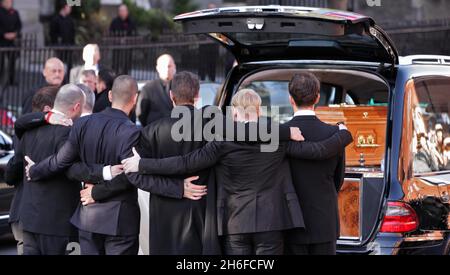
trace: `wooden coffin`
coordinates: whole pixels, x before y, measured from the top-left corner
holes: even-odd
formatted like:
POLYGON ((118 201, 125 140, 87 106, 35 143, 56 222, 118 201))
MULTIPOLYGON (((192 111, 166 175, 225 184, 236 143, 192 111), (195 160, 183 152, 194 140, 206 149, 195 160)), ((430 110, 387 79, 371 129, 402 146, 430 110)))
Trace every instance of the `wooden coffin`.
POLYGON ((360 218, 361 200, 361 179, 350 179, 346 178, 344 182, 338 195, 338 201, 340 224, 340 239, 360 239, 361 235, 361 222, 360 218))
POLYGON ((340 106, 338 107, 317 107, 316 112, 317 116, 322 120, 330 124, 335 124, 344 121, 351 133, 355 141, 346 148, 346 166, 379 166, 384 157, 387 119, 388 108, 384 106, 365 106, 361 107, 357 106, 340 106))

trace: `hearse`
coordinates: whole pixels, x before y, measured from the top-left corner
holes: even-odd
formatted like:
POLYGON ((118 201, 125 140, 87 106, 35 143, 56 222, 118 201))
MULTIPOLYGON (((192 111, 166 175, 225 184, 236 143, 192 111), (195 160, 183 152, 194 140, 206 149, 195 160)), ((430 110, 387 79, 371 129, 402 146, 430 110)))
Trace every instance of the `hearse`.
POLYGON ((261 95, 264 105, 270 107, 266 113, 282 123, 288 120, 294 115, 288 100, 288 82, 295 73, 305 71, 314 73, 321 82, 321 101, 315 112, 321 119, 329 123, 345 121, 354 138, 354 142, 346 149, 346 176, 339 197, 341 231, 338 243, 338 253, 379 254, 450 254, 450 204, 450 134, 450 57, 428 55, 400 57, 392 40, 370 17, 350 12, 318 8, 278 6, 245 6, 202 10, 175 16, 175 21, 181 23, 186 34, 206 34, 233 53, 238 63, 229 73, 215 103, 222 108, 228 106, 234 93, 242 88, 252 88, 261 95))

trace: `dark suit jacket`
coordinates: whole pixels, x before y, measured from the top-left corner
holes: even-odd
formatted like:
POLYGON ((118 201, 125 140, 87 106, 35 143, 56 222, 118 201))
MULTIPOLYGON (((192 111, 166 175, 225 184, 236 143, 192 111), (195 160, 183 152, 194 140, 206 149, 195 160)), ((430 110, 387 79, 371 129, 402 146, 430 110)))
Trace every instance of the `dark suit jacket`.
POLYGON ((6 10, 5 8, 1 7, 0 8, 0 47, 9 47, 14 46, 14 41, 8 40, 4 38, 5 33, 11 32, 15 32, 17 33, 17 37, 19 37, 22 27, 22 23, 19 14, 17 10, 13 9, 6 10))
MULTIPOLYGON (((340 188, 345 174, 345 163, 344 152, 341 154, 328 159, 319 161, 296 159, 290 159, 293 182, 302 207, 306 226, 305 229, 289 232, 287 242, 299 244, 320 243, 335 241, 339 235, 339 220, 337 202, 337 192, 340 188)), ((327 124, 321 121, 315 116, 297 116, 285 125, 295 127, 299 127, 306 140, 315 141, 319 141, 327 139, 338 131, 338 127, 327 124)))
MULTIPOLYGON (((32 179, 38 179, 47 178, 69 167, 79 159, 83 162, 91 164, 112 165, 119 164, 121 160, 132 155, 131 151, 132 147, 137 145, 140 135, 140 131, 129 119, 126 114, 117 109, 107 108, 102 112, 81 118, 76 121, 71 132, 68 142, 54 155, 33 166, 30 173, 32 179)), ((118 190, 108 189, 114 192, 114 196, 104 197, 97 203, 85 207, 80 205, 71 221, 80 229, 85 231, 109 235, 134 235, 139 233, 139 208, 137 202, 137 189, 129 183, 126 187, 118 190)), ((165 180, 167 179, 140 175, 132 178, 134 185, 148 191, 156 191, 163 190, 165 195, 175 197, 182 197, 183 191, 183 181, 165 180)), ((123 175, 114 180, 128 182, 131 178, 123 175)), ((107 184, 114 184, 113 180, 107 184)))
POLYGON ((93 113, 97 113, 102 111, 109 107, 111 107, 111 102, 109 101, 108 94, 108 90, 105 90, 98 93, 94 96, 96 97, 94 106, 93 111, 93 113))
POLYGON ((298 142, 290 142, 282 144, 273 152, 261 152, 260 144, 249 144, 233 142, 211 142, 201 149, 182 157, 173 157, 162 159, 141 159, 139 169, 141 173, 175 174, 184 173, 192 173, 198 170, 218 164, 216 168, 216 178, 219 187, 217 217, 219 235, 275 231, 303 227, 303 220, 297 197, 293 188, 290 173, 290 168, 285 156, 310 159, 326 159, 340 152, 352 139, 348 131, 342 131, 323 142, 318 143, 298 142))
POLYGON ((5 182, 9 185, 15 187, 15 192, 14 197, 11 203, 9 217, 10 215, 9 222, 12 223, 20 221, 20 211, 21 201, 23 190, 23 155, 21 150, 20 141, 15 135, 13 141, 13 145, 15 154, 8 162, 5 171, 5 182))
POLYGON ((165 87, 162 80, 156 79, 147 83, 142 89, 139 96, 136 113, 137 113, 139 121, 140 121, 143 127, 161 118, 166 117, 170 117, 171 112, 173 108, 173 104, 170 98, 169 93, 169 87, 165 87))
POLYGON ((51 43, 54 45, 75 45, 75 38, 76 30, 74 21, 70 15, 64 17, 60 14, 56 14, 50 23, 50 33, 51 43))
MULTIPOLYGON (((150 193, 150 255, 164 254, 181 255, 189 254, 193 255, 210 254, 216 254, 208 248, 214 240, 208 240, 210 227, 205 226, 206 197, 196 201, 184 198, 176 199, 156 194, 150 193)), ((138 150, 142 157, 147 157, 160 158, 183 155, 200 148, 206 143, 202 138, 200 141, 186 141, 176 142, 171 137, 171 132, 172 126, 179 120, 170 116, 156 121, 143 128, 138 150)), ((196 174, 201 177, 195 184, 211 186, 210 181, 214 179, 211 169, 206 169, 196 174)), ((196 130, 193 126, 189 135, 193 137, 195 133, 202 133, 202 125, 206 120, 202 119, 202 116, 195 117, 197 124, 200 128, 196 130)), ((194 125, 194 112, 196 111, 193 106, 188 106, 191 116, 194 125)), ((192 174, 184 174, 177 177, 180 180, 194 175, 192 174)))
MULTIPOLYGON (((79 202, 79 192, 81 188, 80 182, 69 180, 64 173, 59 173, 48 179, 44 180, 25 180, 23 194, 21 201, 20 218, 24 230, 31 232, 48 235, 65 236, 69 236, 76 235, 76 229, 70 224, 70 219, 79 202)), ((57 152, 60 147, 64 144, 69 135, 70 127, 46 125, 32 130, 25 133, 21 140, 22 152, 33 160, 38 162, 57 152)))

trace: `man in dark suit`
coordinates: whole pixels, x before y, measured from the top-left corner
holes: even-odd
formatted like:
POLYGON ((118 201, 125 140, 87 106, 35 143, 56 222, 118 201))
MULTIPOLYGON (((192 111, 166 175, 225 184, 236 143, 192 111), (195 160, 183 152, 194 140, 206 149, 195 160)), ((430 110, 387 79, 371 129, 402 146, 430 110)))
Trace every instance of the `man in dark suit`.
MULTIPOLYGON (((0 47, 14 47, 20 35, 21 30, 22 26, 21 20, 18 11, 13 8, 13 0, 0 0, 0 47)), ((16 60, 19 55, 19 51, 7 51, 5 52, 0 52, 0 76, 4 76, 4 64, 9 71, 8 77, 9 75, 8 84, 14 84, 15 80, 15 66, 16 60)))
MULTIPOLYGON (((17 242, 17 255, 23 255, 23 230, 20 221, 20 208, 22 203, 23 183, 23 168, 24 170, 22 148, 20 145, 20 139, 15 135, 13 139, 14 143, 13 145, 15 154, 8 162, 5 172, 5 181, 7 184, 15 187, 15 194, 10 207, 10 216, 9 221, 14 237, 17 242)), ((50 111, 53 107, 55 98, 58 91, 58 87, 53 86, 49 86, 43 88, 36 93, 33 98, 32 104, 34 112, 45 112, 50 111)))
MULTIPOLYGON (((121 45, 129 43, 133 40, 125 38, 137 35, 137 29, 134 21, 130 18, 128 8, 126 4, 121 4, 118 8, 118 12, 117 17, 113 19, 110 25, 109 30, 109 35, 116 38, 113 40, 115 44, 121 44, 121 45)), ((112 68, 119 74, 128 74, 132 64, 133 55, 131 50, 127 49, 113 49, 112 52, 112 68)))
MULTIPOLYGON (((136 156, 123 162, 126 172, 152 173, 166 175, 175 175, 195 172, 218 164, 215 169, 218 188, 217 210, 218 234, 224 237, 224 250, 226 254, 235 255, 267 255, 280 254, 284 253, 282 230, 303 227, 303 218, 291 180, 289 163, 284 156, 312 159, 325 159, 338 153, 352 140, 348 131, 343 131, 320 143, 306 143, 290 142, 286 144, 280 144, 274 152, 262 152, 259 144, 251 144, 240 142, 211 142, 202 148, 182 157, 171 157, 163 159, 143 159, 138 161, 139 167, 132 165, 130 170, 127 162, 135 163, 136 156)), ((260 115, 261 98, 252 90, 245 89, 240 91, 233 97, 234 116, 238 122, 257 122, 260 115), (253 107, 245 110, 244 107, 253 107)))
MULTIPOLYGON (((70 224, 70 219, 78 204, 81 186, 79 182, 70 180, 62 173, 49 179, 40 181, 25 180, 24 184, 20 210, 20 219, 24 232, 24 255, 64 255, 66 251, 66 246, 76 235, 76 228, 70 224)), ((26 132, 21 139, 22 156, 27 156, 39 161, 55 153, 65 142, 69 135, 70 127, 48 125, 26 132)), ((80 89, 74 85, 66 85, 61 88, 56 97, 53 111, 65 114, 68 118, 75 119, 80 116, 84 102, 84 95, 80 89)))
POLYGON ((94 108, 93 111, 95 113, 101 112, 108 107, 111 107, 111 102, 109 99, 109 91, 111 91, 116 75, 112 70, 108 69, 103 69, 99 71, 96 84, 96 90, 97 90, 94 108))
MULTIPOLYGON (((322 255, 336 253, 336 241, 339 235, 339 223, 337 194, 340 189, 345 173, 345 161, 344 152, 341 154, 321 161, 294 159, 290 160, 293 182, 302 207, 305 221, 305 228, 288 232, 286 240, 287 252, 293 254, 322 255)), ((295 112, 294 118, 285 125, 300 128, 306 140, 319 141, 327 139, 339 130, 337 126, 328 125, 315 116, 314 107, 320 100, 320 82, 312 73, 301 73, 294 75, 289 85, 290 102, 295 112)))
MULTIPOLYGON (((51 45, 56 46, 71 46, 75 45, 75 41, 76 29, 75 22, 71 16, 72 8, 66 0, 58 0, 57 4, 58 8, 57 10, 58 12, 52 19, 49 26, 50 30, 49 33, 51 41, 51 45)), ((72 55, 73 51, 69 50, 62 49, 60 50, 55 50, 56 54, 67 66, 67 72, 71 71, 73 59, 72 55)), ((65 77, 66 83, 69 79, 69 75, 65 77)))
POLYGON ((55 86, 59 87, 63 84, 65 71, 64 65, 60 59, 52 57, 48 59, 45 64, 42 73, 45 83, 38 86, 39 87, 32 90, 32 91, 25 95, 23 102, 22 110, 22 114, 26 114, 32 112, 32 99, 35 93, 41 88, 47 86, 55 86))
POLYGON ((165 54, 157 58, 156 69, 158 73, 158 79, 152 80, 144 86, 139 96, 136 112, 139 120, 144 127, 149 124, 163 117, 169 117, 173 108, 173 104, 170 98, 169 93, 172 80, 176 72, 176 66, 172 56, 165 54))
POLYGON ((118 10, 117 17, 113 19, 110 25, 109 32, 110 30, 110 35, 115 36, 131 36, 136 35, 137 30, 133 20, 130 18, 128 8, 125 4, 121 4, 120 6, 119 4, 118 10))
MULTIPOLYGON (((128 116, 134 107, 137 97, 137 85, 135 80, 128 76, 119 76, 115 81, 112 89, 109 93, 109 97, 112 102, 112 107, 101 112, 80 118, 75 122, 68 140, 56 154, 35 165, 28 165, 25 170, 31 179, 36 180, 50 177, 69 167, 79 159, 86 164, 109 165, 117 165, 123 159, 131 155, 131 148, 137 144, 140 136, 140 130, 129 120, 128 116)), ((137 190, 132 184, 147 191, 164 194, 165 196, 178 198, 183 196, 184 192, 183 180, 176 180, 138 175, 132 178, 123 175, 116 177, 127 183, 124 188, 110 183, 103 186, 103 190, 108 188, 114 195, 105 196, 92 193, 98 200, 95 204, 84 206, 79 206, 72 218, 72 223, 79 229, 80 243, 82 254, 137 254, 138 246, 139 220, 139 208, 137 202, 137 190)), ((104 174, 108 174, 108 169, 102 171, 103 179, 111 180, 104 174)), ((88 205, 88 200, 82 202, 88 205)))

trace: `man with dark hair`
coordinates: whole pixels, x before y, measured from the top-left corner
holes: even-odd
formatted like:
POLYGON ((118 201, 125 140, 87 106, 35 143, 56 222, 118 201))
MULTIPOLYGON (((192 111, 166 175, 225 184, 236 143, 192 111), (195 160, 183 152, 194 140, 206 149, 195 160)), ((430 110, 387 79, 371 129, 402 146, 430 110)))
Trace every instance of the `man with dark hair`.
POLYGON ((50 111, 53 107, 56 96, 59 90, 59 87, 55 86, 49 86, 41 88, 33 97, 32 102, 32 111, 35 112, 46 112, 50 111))
MULTIPOLYGON (((17 251, 18 255, 23 255, 23 232, 22 225, 20 221, 20 207, 22 203, 23 183, 23 156, 19 138, 15 135, 13 139, 14 141, 14 150, 15 154, 8 162, 5 172, 5 180, 7 184, 15 187, 15 194, 10 207, 10 216, 9 221, 14 237, 17 242, 17 251)), ((34 95, 32 100, 33 112, 48 112, 53 108, 55 99, 59 88, 54 86, 49 86, 41 89, 34 95)))
MULTIPOLYGON (((75 23, 71 16, 72 8, 66 0, 59 0, 57 3, 57 14, 53 18, 50 23, 50 29, 49 33, 52 46, 70 46, 75 45, 75 36, 76 32, 75 23)), ((72 68, 72 50, 61 49, 55 51, 57 56, 67 65, 67 72, 70 72, 72 68)), ((69 73, 65 79, 67 83, 69 79, 69 73)))
MULTIPOLYGON (((130 17, 128 8, 126 4, 119 5, 116 18, 112 20, 109 28, 110 36, 117 37, 120 38, 115 39, 116 43, 124 44, 129 43, 130 39, 123 39, 123 37, 128 37, 137 35, 137 30, 136 26, 134 22, 130 17)), ((131 67, 133 57, 132 52, 128 49, 113 49, 112 52, 112 68, 119 74, 128 74, 131 67)))
MULTIPOLYGON (((202 198, 204 194, 200 188, 193 196, 175 199, 170 197, 158 194, 150 194, 149 214, 150 218, 150 255, 158 255, 165 254, 176 255, 189 254, 194 255, 209 254, 208 245, 204 242, 209 242, 207 234, 208 230, 205 226, 205 219, 206 199, 202 198)), ((138 152, 149 157, 168 157, 192 151, 203 146, 203 142, 186 141, 178 142, 173 141, 171 137, 171 128, 179 120, 168 116, 155 121, 143 129, 139 143, 138 152)), ((171 89, 167 96, 173 105, 180 110, 187 107, 193 119, 195 112, 200 112, 193 106, 199 97, 199 82, 197 76, 189 72, 181 72, 173 76, 171 89)), ((198 173, 201 179, 203 191, 211 178, 208 169, 198 173)), ((202 131, 202 127, 198 129, 191 128, 192 134, 198 131, 202 131)), ((184 175, 178 178, 188 178, 194 175, 184 175)), ((204 125, 203 121, 198 124, 192 125, 204 125)), ((197 119, 204 120, 199 115, 197 119)))
POLYGON ((68 4, 66 0, 58 0, 58 12, 55 16, 50 23, 50 35, 51 41, 53 45, 75 45, 75 24, 73 20, 70 15, 72 11, 72 7, 68 4))
MULTIPOLYGON (((341 155, 322 161, 308 161, 297 159, 290 159, 293 182, 302 208, 305 221, 305 228, 292 230, 288 232, 286 240, 287 252, 291 254, 306 254, 310 255, 323 254, 336 254, 336 241, 339 236, 339 220, 337 198, 337 194, 342 184, 345 173, 345 156, 343 151, 341 155)), ((289 85, 290 102, 295 112, 294 118, 285 125, 300 128, 305 139, 311 141, 323 141, 339 131, 337 126, 328 125, 317 118, 314 111, 315 105, 319 103, 320 97, 320 82, 313 73, 303 72, 294 75, 289 85)))
POLYGON ((108 95, 109 91, 111 91, 116 75, 112 70, 108 69, 104 69, 99 71, 97 79, 96 88, 97 92, 96 96, 96 100, 93 111, 94 113, 98 113, 111 106, 111 103, 108 95))

